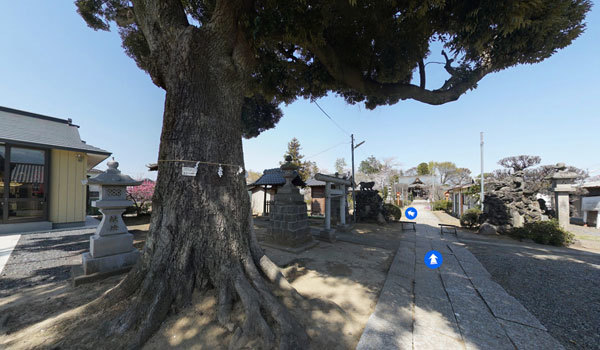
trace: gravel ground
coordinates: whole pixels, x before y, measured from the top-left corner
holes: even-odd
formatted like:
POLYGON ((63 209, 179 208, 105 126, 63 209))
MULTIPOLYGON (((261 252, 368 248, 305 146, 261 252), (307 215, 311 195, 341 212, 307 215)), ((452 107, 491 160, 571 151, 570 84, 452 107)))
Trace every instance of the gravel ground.
POLYGON ((471 251, 490 273, 495 281, 501 285, 507 292, 516 298, 543 323, 550 333, 568 349, 600 349, 600 254, 589 253, 565 248, 546 247, 541 245, 490 241, 469 239, 463 241, 471 251))
POLYGON ((81 264, 81 254, 89 249, 89 236, 94 233, 95 229, 86 229, 82 230, 71 230, 29 234, 25 234, 21 236, 4 269, 0 278, 0 297, 5 297, 11 295, 21 288, 30 287, 51 282, 59 282, 69 279, 71 266, 81 264))

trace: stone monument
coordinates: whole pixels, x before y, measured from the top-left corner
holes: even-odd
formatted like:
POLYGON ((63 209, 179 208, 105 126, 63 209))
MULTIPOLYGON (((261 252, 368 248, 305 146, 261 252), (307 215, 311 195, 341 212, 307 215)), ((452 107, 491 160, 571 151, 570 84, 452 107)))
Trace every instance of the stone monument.
POLYGON ((555 195, 555 203, 556 213, 561 227, 567 229, 570 222, 570 210, 569 195, 576 190, 574 184, 575 180, 578 176, 578 174, 574 172, 568 171, 566 165, 563 163, 559 163, 555 166, 556 172, 548 178, 552 181, 552 189, 555 195))
POLYGON ((285 163, 281 166, 286 183, 279 189, 274 197, 274 201, 271 207, 270 216, 270 225, 269 233, 266 238, 267 242, 282 246, 297 248, 312 246, 314 242, 308 222, 307 207, 303 197, 296 186, 292 184, 292 180, 295 179, 297 167, 291 163, 292 158, 288 156, 285 163))
POLYGON ((107 273, 124 270, 134 265, 139 257, 140 253, 133 245, 133 235, 129 232, 122 218, 123 211, 134 203, 126 198, 126 187, 131 186, 138 186, 141 182, 121 173, 118 169, 119 163, 113 160, 107 163, 108 169, 104 172, 88 180, 84 180, 84 184, 100 186, 100 199, 92 203, 102 214, 102 219, 94 234, 90 239, 90 251, 82 254, 84 276, 98 273, 107 273))

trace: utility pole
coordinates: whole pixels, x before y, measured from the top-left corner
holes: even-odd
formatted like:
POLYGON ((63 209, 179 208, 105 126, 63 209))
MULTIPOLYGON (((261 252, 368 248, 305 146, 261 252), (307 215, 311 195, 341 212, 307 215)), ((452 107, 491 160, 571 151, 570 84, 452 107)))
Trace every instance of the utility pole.
POLYGON ((352 173, 352 189, 353 209, 353 223, 356 223, 356 206, 355 185, 355 176, 354 155, 354 136, 355 135, 351 134, 351 153, 352 173))
POLYGON ((360 142, 360 143, 355 146, 354 145, 354 136, 355 135, 351 134, 351 144, 352 166, 352 185, 353 193, 352 191, 353 207, 353 222, 356 223, 356 206, 355 185, 355 174, 354 155, 354 150, 363 144, 365 141, 360 142))
POLYGON ((483 156, 484 152, 484 139, 483 132, 480 132, 480 155, 481 167, 480 184, 481 188, 480 197, 480 204, 481 210, 483 213, 484 207, 484 160, 483 156))

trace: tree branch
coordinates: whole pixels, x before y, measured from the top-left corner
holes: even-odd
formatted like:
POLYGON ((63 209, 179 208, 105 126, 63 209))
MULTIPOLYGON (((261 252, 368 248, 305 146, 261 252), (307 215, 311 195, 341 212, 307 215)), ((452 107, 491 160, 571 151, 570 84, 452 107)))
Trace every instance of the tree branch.
POLYGON ((189 25, 184 8, 180 0, 133 0, 136 22, 142 31, 147 41, 151 51, 154 53, 165 47, 176 43, 179 36, 189 25))
POLYGON ((331 76, 344 83, 349 87, 367 96, 376 96, 401 99, 413 99, 425 103, 433 105, 438 105, 457 100, 464 92, 475 87, 478 82, 488 73, 492 71, 491 67, 480 67, 470 71, 460 72, 450 65, 453 60, 447 60, 445 68, 452 76, 441 88, 434 90, 428 90, 424 88, 413 84, 395 83, 380 83, 364 76, 360 70, 345 63, 341 60, 333 48, 325 44, 326 45, 312 45, 309 48, 326 68, 331 76), (457 75, 462 72, 461 76, 457 75))
POLYGON ((426 84, 426 77, 425 66, 422 58, 418 63, 419 68, 420 82, 420 88, 423 89, 425 88, 426 84))

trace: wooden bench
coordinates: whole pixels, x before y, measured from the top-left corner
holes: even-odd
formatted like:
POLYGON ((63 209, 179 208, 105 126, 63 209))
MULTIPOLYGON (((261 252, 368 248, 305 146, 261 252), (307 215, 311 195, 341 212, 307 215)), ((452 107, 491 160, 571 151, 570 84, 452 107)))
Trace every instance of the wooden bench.
POLYGON ((411 221, 401 221, 403 220, 399 221, 401 224, 402 231, 406 230, 405 229, 405 224, 409 224, 412 225, 412 230, 416 232, 415 222, 411 221))
POLYGON ((440 232, 442 236, 444 234, 444 230, 446 230, 451 233, 453 232, 457 237, 457 230, 458 226, 447 224, 439 224, 440 228, 440 232))

